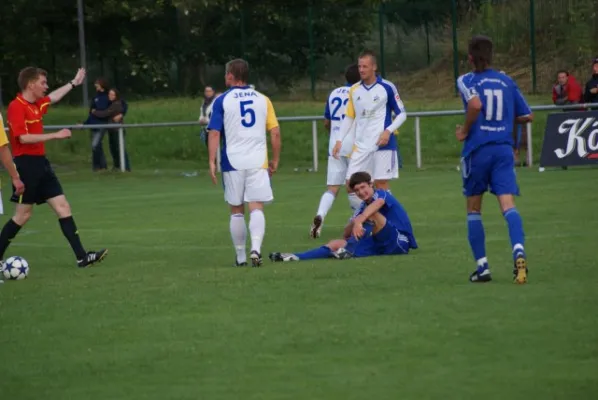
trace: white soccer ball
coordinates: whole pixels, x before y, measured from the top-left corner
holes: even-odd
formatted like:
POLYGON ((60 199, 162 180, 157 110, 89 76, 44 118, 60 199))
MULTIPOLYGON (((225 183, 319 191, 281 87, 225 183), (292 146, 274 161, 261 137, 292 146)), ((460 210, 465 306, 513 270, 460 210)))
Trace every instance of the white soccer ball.
POLYGON ((29 267, 28 263, 24 258, 16 256, 8 258, 2 266, 2 274, 5 279, 12 280, 21 280, 27 278, 29 271, 29 267))

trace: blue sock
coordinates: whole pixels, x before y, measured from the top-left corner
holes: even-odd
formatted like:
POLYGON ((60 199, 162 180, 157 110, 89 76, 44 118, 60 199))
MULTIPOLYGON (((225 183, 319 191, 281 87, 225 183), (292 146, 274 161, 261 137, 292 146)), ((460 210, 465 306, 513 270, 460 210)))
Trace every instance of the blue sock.
POLYGON ((321 246, 321 247, 309 250, 305 252, 301 253, 294 253, 300 260, 305 260, 318 259, 327 258, 331 257, 331 249, 326 246, 321 246))
POLYGON ((524 253, 524 235, 522 219, 520 215, 515 207, 505 211, 503 215, 508 225, 509 235, 510 236, 513 254, 514 258, 518 253, 524 253))
POLYGON ((487 266, 487 262, 485 244, 485 234, 481 214, 476 212, 472 212, 467 215, 468 227, 468 239, 475 259, 479 268, 484 268, 487 266))

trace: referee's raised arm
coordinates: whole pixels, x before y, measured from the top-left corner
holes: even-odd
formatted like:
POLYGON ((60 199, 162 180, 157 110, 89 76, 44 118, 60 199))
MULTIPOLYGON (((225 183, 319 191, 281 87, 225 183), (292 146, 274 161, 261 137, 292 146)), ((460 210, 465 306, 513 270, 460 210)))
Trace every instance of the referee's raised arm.
POLYGON ((52 104, 59 102, 60 100, 74 88, 82 84, 86 76, 86 72, 84 68, 79 68, 74 78, 70 82, 55 90, 49 93, 49 97, 52 104))

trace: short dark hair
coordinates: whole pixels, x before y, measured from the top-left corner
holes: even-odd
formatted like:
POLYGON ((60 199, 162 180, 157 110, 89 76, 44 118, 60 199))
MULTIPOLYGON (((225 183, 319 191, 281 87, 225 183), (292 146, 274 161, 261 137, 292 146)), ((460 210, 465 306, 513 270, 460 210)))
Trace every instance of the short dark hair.
POLYGON ((240 59, 236 59, 229 61, 226 65, 225 69, 226 73, 232 74, 234 78, 238 81, 247 82, 249 78, 249 65, 246 60, 240 59))
POLYGON ((473 36, 469 43, 468 51, 472 58, 472 60, 476 70, 480 71, 485 69, 489 67, 492 63, 493 53, 493 45, 492 41, 489 37, 481 35, 473 36))
POLYGON ((345 71, 345 78, 348 84, 354 84, 360 81, 359 69, 357 64, 352 64, 348 66, 347 67, 345 71))
POLYGON ((362 183, 366 183, 371 184, 372 182, 372 178, 370 174, 366 172, 357 172, 352 174, 349 180, 349 186, 352 190, 356 186, 362 183))
POLYGON ((106 90, 109 88, 109 84, 107 79, 103 77, 99 77, 95 79, 94 83, 99 85, 103 88, 102 89, 106 90))
POLYGON ((557 77, 562 73, 566 74, 566 76, 569 76, 569 72, 567 70, 563 69, 559 70, 557 73, 557 77))
POLYGON ((42 76, 47 77, 47 72, 40 68, 30 66, 23 69, 19 72, 18 79, 18 84, 21 91, 23 91, 27 88, 28 84, 37 80, 42 76))
POLYGON ((377 62, 376 55, 374 51, 372 50, 366 49, 359 54, 358 59, 360 59, 366 57, 370 57, 375 65, 377 62))

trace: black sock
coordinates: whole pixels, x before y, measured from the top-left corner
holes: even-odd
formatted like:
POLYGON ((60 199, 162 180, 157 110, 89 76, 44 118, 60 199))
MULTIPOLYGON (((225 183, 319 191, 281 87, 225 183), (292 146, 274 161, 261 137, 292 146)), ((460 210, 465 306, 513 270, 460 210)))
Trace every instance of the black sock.
POLYGON ((13 219, 10 219, 4 226, 0 234, 0 259, 2 259, 6 250, 10 244, 21 228, 21 226, 16 223, 13 219))
POLYGON ((78 260, 83 260, 86 256, 86 252, 81 242, 74 220, 72 216, 67 217, 58 219, 63 233, 69 242, 78 260))

